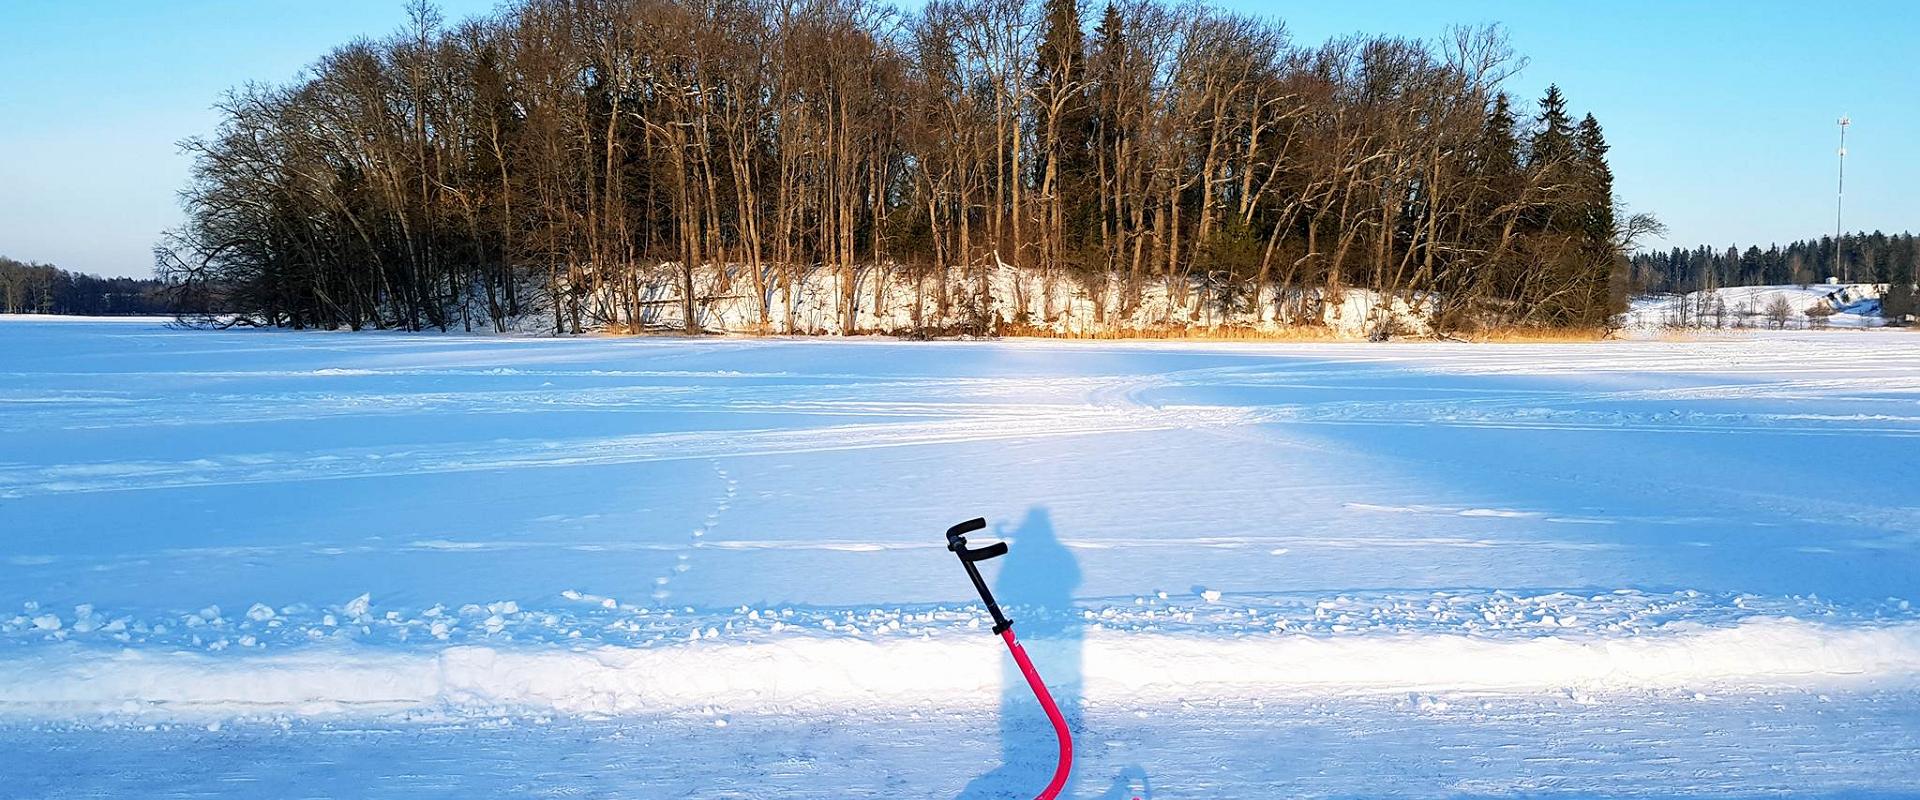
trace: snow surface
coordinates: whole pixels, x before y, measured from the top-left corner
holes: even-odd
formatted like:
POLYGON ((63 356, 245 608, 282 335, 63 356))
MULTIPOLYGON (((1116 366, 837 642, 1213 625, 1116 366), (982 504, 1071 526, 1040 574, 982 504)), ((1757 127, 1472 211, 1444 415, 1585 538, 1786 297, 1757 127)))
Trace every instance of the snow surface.
POLYGON ((1051 737, 939 535, 949 523, 985 514, 1014 553, 986 569, 1080 734, 1074 797, 1902 794, 1920 782, 1920 401, 1920 337, 1903 331, 1768 333, 1705 341, 1495 345, 984 342, 794 339, 545 339, 167 329, 155 323, 0 320, 0 796, 249 796, 1030 797, 1051 769, 1051 737))

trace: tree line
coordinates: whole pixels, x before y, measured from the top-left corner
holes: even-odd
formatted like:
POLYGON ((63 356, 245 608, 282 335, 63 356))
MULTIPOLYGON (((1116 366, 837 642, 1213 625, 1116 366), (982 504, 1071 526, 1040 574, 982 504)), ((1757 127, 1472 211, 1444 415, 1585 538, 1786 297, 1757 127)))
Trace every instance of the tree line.
POLYGON ((1723 287, 1823 283, 1830 277, 1845 283, 1884 283, 1911 286, 1920 274, 1920 239, 1910 233, 1887 234, 1877 231, 1842 235, 1836 250, 1834 237, 1794 241, 1784 246, 1776 244, 1764 250, 1756 246, 1719 250, 1703 246, 1692 249, 1674 248, 1670 251, 1637 253, 1630 259, 1634 287, 1638 293, 1682 293, 1723 287))
POLYGON ((156 315, 172 313, 171 298, 160 280, 107 277, 72 272, 47 264, 24 262, 0 255, 0 313, 21 314, 112 315, 156 315))
POLYGON ((339 46, 289 85, 247 85, 226 97, 217 133, 185 143, 196 163, 184 197, 188 221, 155 249, 159 267, 188 311, 226 303, 247 323, 298 327, 503 328, 538 317, 557 331, 666 325, 692 332, 714 327, 723 306, 762 332, 809 331, 802 308, 830 308, 828 332, 871 330, 891 310, 916 330, 1042 325, 1079 312, 1102 324, 1316 324, 1356 288, 1374 305, 1408 304, 1443 326, 1601 326, 1625 304, 1630 243, 1657 222, 1615 210, 1605 136, 1593 115, 1576 118, 1557 88, 1524 105, 1500 87, 1521 62, 1496 29, 1460 29, 1434 40, 1359 35, 1307 46, 1291 41, 1282 22, 1158 0, 1115 0, 1094 11, 1069 0, 931 0, 911 13, 874 0, 516 0, 491 16, 450 24, 422 1, 401 33, 339 46))

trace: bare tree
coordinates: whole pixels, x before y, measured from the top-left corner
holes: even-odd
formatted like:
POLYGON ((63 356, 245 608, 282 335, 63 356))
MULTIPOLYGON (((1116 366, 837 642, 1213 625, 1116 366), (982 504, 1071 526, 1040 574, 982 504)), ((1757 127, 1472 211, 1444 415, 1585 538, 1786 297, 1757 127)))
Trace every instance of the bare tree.
POLYGON ((1627 272, 1622 254, 1652 221, 1615 210, 1598 122, 1570 118, 1556 89, 1536 116, 1517 112, 1499 85, 1520 63, 1496 28, 1460 29, 1434 41, 1356 36, 1296 47, 1281 23, 1157 0, 1112 0, 1093 10, 1073 0, 933 0, 910 14, 871 0, 515 0, 493 15, 450 24, 423 1, 400 32, 336 48, 293 85, 243 87, 223 103, 221 129, 185 145, 196 161, 185 226, 165 242, 162 271, 230 299, 251 323, 300 327, 506 328, 543 318, 557 334, 597 328, 855 333, 898 326, 992 331, 1000 321, 1060 327, 1089 307, 1094 327, 1317 324, 1361 290, 1372 292, 1371 318, 1422 308, 1440 325, 1603 326, 1620 310, 1627 272))

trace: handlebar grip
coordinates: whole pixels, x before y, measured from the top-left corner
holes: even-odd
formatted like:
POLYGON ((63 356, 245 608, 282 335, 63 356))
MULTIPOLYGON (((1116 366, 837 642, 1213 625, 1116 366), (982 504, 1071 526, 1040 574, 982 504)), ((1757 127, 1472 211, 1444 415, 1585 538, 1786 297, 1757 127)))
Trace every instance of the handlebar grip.
POLYGON ((946 537, 951 541, 966 534, 981 530, 987 526, 987 522, 984 517, 977 517, 951 526, 946 532, 946 537))
POLYGON ((995 623, 994 630, 997 634, 1009 632, 1013 622, 1008 620, 993 598, 990 590, 974 563, 1006 555, 1010 549, 1005 542, 997 542, 983 547, 975 548, 968 546, 965 534, 981 530, 986 527, 985 517, 977 517, 954 525, 947 530, 948 549, 956 554, 995 623))
POLYGON ((982 561, 1008 554, 1008 545, 1004 542, 997 542, 981 548, 969 548, 959 551, 962 558, 972 562, 982 561))

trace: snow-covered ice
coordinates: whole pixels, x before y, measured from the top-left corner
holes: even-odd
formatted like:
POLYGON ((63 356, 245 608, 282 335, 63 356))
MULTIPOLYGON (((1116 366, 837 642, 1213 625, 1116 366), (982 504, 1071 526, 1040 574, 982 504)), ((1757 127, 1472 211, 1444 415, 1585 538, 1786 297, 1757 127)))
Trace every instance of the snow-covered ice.
POLYGON ((1920 776, 1920 337, 1903 331, 1768 333, 1699 341, 1568 344, 1242 344, 736 339, 548 339, 167 329, 152 321, 63 322, 0 320, 0 796, 248 796, 1017 797, 1045 782, 1052 741, 939 535, 953 521, 985 514, 1014 550, 989 576, 1080 733, 1074 797, 1901 794, 1920 776))

